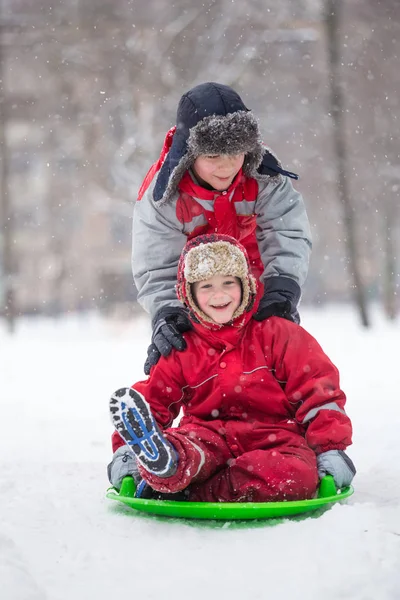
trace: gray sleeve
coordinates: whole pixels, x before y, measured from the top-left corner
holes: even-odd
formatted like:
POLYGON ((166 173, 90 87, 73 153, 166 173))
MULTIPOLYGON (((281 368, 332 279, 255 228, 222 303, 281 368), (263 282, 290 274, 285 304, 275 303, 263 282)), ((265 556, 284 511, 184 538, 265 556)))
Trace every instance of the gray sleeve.
POLYGON ((151 186, 140 201, 136 202, 133 219, 132 262, 133 277, 138 291, 138 301, 153 319, 158 310, 163 306, 182 306, 176 295, 175 288, 177 280, 177 268, 180 255, 187 239, 176 216, 175 202, 160 207, 153 200, 151 186))
POLYGON ((307 275, 312 244, 310 227, 303 199, 300 193, 294 189, 289 178, 285 177, 280 177, 278 182, 259 183, 259 194, 256 202, 257 224, 256 234, 261 258, 264 266, 263 283, 268 277, 279 276, 286 276, 296 281, 300 287, 304 284, 307 275))

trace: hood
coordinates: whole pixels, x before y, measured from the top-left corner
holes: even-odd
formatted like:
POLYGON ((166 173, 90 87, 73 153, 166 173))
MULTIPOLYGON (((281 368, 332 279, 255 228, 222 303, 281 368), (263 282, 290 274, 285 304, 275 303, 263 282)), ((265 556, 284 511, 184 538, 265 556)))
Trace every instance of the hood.
POLYGON ((240 278, 242 288, 242 298, 241 303, 233 315, 230 325, 241 326, 249 319, 246 318, 253 307, 257 296, 257 283, 254 277, 250 272, 250 266, 246 250, 238 241, 228 235, 207 234, 198 236, 187 243, 181 255, 178 267, 177 294, 179 299, 189 310, 192 319, 211 329, 218 329, 224 326, 216 323, 200 310, 194 300, 192 293, 192 284, 209 278, 215 275, 232 276, 240 278))

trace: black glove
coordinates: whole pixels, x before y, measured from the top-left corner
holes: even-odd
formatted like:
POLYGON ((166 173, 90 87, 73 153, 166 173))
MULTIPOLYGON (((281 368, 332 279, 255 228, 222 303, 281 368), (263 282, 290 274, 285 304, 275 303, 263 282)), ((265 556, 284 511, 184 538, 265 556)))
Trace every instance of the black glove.
POLYGON ((266 279, 264 294, 260 301, 257 311, 253 316, 254 320, 261 321, 273 316, 278 316, 292 321, 296 323, 300 323, 300 318, 297 309, 297 305, 299 301, 301 293, 299 285, 293 280, 288 277, 277 276, 266 279))
POLYGON ((186 349, 186 342, 181 334, 191 329, 192 325, 189 319, 187 310, 180 307, 163 307, 157 313, 153 320, 153 327, 152 342, 147 351, 148 355, 144 367, 145 375, 149 375, 151 367, 158 363, 161 355, 168 356, 173 348, 182 351, 186 349))

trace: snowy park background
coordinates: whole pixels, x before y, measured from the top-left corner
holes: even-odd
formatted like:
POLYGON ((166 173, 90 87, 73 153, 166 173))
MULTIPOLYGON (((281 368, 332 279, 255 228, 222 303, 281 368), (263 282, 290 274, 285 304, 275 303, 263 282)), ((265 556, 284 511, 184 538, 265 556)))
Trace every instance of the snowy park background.
POLYGON ((303 310, 303 325, 311 331, 342 372, 342 385, 348 396, 347 410, 354 424, 354 445, 348 450, 357 467, 354 496, 344 505, 335 506, 318 518, 263 527, 233 528, 229 525, 216 529, 176 520, 161 520, 135 514, 103 498, 107 485, 106 466, 111 454, 107 402, 111 392, 142 377, 142 362, 149 335, 147 318, 121 322, 85 315, 57 320, 21 320, 14 336, 9 336, 4 327, 0 330, 1 366, 0 389, 0 597, 5 600, 76 600, 122 598, 193 600, 229 598, 233 600, 275 598, 302 600, 397 600, 400 596, 400 420, 398 351, 400 336, 400 325, 389 324, 376 312, 372 332, 358 327, 353 308, 328 307, 322 310, 303 310))
POLYGON ((400 112, 400 15, 398 0, 202 0, 0 0, 0 423, 0 600, 215 600, 400 600, 400 324, 399 320, 400 184, 398 121, 400 112), (190 88, 204 81, 217 81, 234 87, 258 117, 264 141, 276 152, 284 167, 301 175, 295 187, 303 194, 312 227, 313 252, 301 308, 302 321, 339 367, 354 428, 354 445, 348 450, 358 469, 354 496, 344 505, 337 505, 319 517, 271 526, 214 528, 185 521, 157 519, 136 514, 106 499, 106 466, 111 456, 108 398, 115 389, 140 379, 150 332, 149 320, 138 311, 131 271, 131 219, 137 192, 147 170, 158 157, 167 130, 175 123, 177 101, 190 88))

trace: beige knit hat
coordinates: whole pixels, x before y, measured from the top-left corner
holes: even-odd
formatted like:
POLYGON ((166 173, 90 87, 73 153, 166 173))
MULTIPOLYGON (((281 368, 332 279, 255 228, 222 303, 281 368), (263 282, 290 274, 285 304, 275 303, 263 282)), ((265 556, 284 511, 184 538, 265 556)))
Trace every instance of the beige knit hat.
POLYGON ((233 315, 232 320, 236 319, 253 306, 257 290, 256 279, 249 273, 249 265, 246 250, 233 237, 222 235, 211 234, 196 237, 187 244, 182 254, 178 270, 178 284, 177 289, 179 299, 188 306, 192 313, 203 322, 214 323, 212 319, 199 309, 193 297, 192 290, 193 283, 205 280, 217 275, 238 277, 242 286, 242 301, 233 315))

